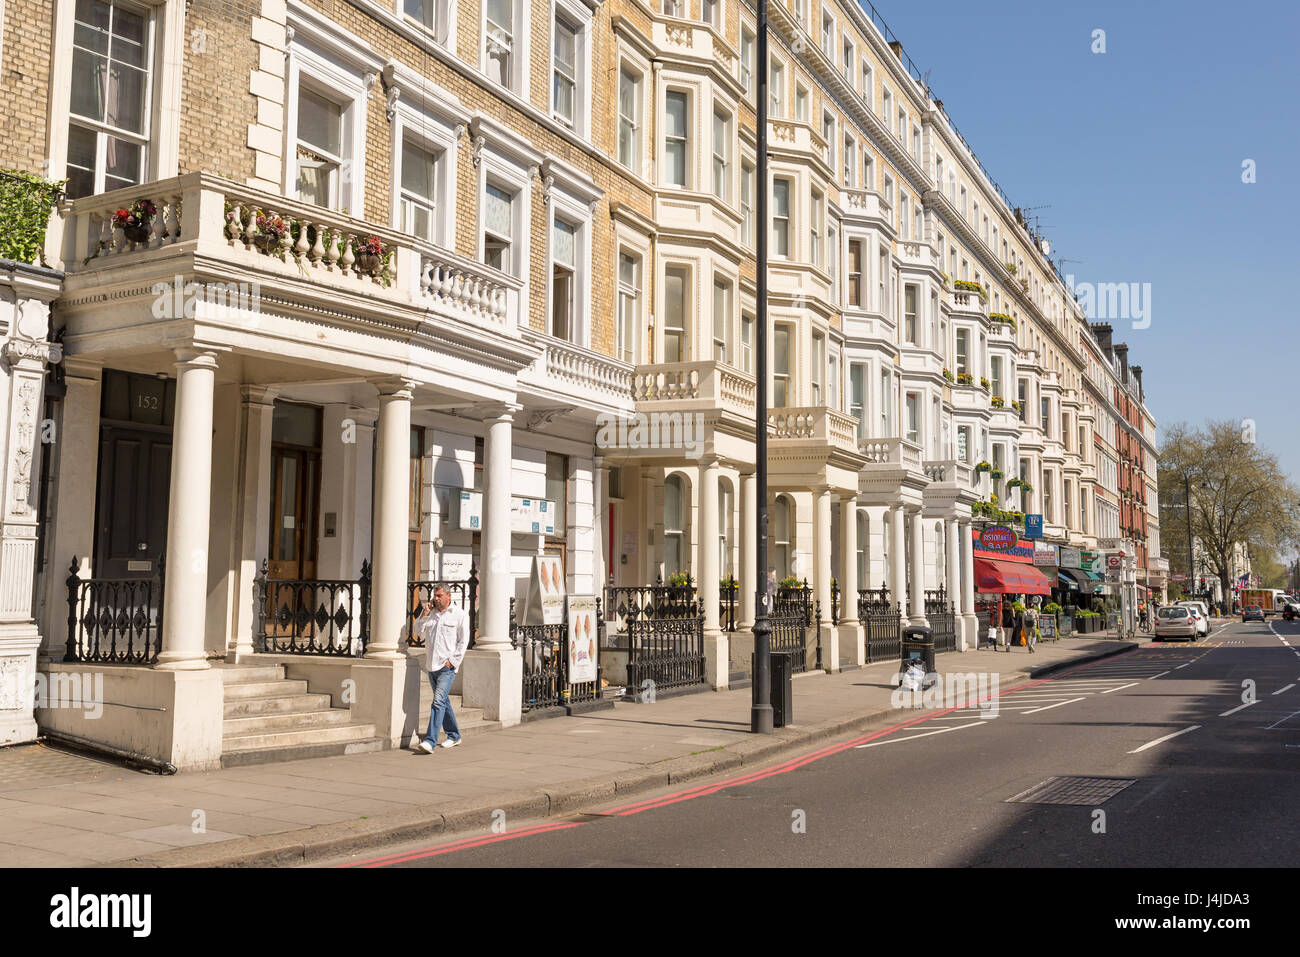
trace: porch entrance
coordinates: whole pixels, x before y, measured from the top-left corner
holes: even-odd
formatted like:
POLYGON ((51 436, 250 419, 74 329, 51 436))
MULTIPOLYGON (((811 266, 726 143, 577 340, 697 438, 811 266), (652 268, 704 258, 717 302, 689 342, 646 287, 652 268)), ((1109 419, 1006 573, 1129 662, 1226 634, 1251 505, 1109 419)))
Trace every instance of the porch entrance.
POLYGON ((318 510, 320 486, 321 433, 321 410, 315 407, 276 402, 273 413, 271 463, 271 524, 269 540, 268 578, 272 580, 293 580, 312 579, 316 576, 318 510))
POLYGON ((175 380, 105 369, 102 382, 97 514, 94 556, 94 575, 101 580, 150 579, 157 576, 166 548, 175 390, 175 380))

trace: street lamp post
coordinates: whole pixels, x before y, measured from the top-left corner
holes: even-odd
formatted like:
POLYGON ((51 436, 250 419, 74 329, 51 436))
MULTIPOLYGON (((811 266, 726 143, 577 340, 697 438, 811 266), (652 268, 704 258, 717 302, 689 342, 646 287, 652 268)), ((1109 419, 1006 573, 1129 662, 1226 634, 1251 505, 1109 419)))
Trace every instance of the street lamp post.
POLYGON ((768 297, 768 167, 767 144, 768 107, 768 16, 766 0, 757 3, 756 73, 757 115, 756 160, 756 332, 755 354, 756 374, 755 450, 756 464, 756 542, 754 646, 751 716, 751 732, 770 735, 774 729, 774 718, 770 695, 770 630, 767 582, 768 545, 767 385, 768 297))

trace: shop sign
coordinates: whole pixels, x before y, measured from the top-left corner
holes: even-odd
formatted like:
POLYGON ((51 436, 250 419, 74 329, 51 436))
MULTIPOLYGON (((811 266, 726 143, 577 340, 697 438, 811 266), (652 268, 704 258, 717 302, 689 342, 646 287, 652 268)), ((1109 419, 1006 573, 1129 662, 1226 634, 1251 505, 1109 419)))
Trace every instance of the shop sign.
POLYGON ((1018 539, 1015 531, 1005 526, 990 526, 980 531, 980 543, 984 549, 992 551, 1008 551, 1016 546, 1018 539))
POLYGON ((1058 548, 1059 563, 1060 567, 1065 568, 1077 569, 1081 567, 1080 563, 1081 559, 1081 551, 1077 549, 1062 547, 1058 548))
POLYGON ((1058 555, 1056 546, 1036 543, 1033 558, 1033 564, 1036 566, 1050 566, 1055 567, 1058 563, 1058 555))

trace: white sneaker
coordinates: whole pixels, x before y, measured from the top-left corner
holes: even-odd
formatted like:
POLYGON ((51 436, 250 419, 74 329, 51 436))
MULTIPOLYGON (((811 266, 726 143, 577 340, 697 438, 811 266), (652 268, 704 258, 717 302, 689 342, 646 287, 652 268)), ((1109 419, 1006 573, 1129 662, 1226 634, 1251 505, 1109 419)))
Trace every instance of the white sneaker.
POLYGON ((435 745, 431 744, 428 740, 421 740, 419 747, 423 752, 430 754, 435 753, 435 745))
POLYGON ((447 738, 439 745, 444 748, 454 748, 460 743, 460 739, 455 739, 447 738))

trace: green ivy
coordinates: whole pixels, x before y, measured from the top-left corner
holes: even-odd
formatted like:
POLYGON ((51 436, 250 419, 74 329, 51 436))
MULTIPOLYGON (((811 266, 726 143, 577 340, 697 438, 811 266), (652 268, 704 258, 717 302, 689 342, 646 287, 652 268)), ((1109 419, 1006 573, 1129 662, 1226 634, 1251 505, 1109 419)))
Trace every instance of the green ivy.
POLYGON ((65 181, 52 182, 35 175, 12 169, 0 169, 0 257, 23 263, 31 263, 43 258, 46 231, 51 212, 62 194, 65 181))

